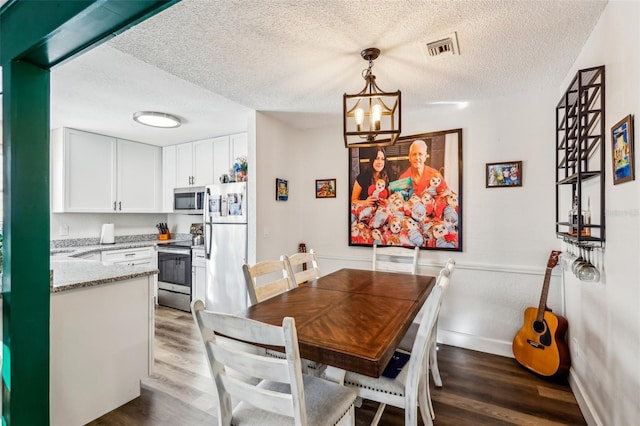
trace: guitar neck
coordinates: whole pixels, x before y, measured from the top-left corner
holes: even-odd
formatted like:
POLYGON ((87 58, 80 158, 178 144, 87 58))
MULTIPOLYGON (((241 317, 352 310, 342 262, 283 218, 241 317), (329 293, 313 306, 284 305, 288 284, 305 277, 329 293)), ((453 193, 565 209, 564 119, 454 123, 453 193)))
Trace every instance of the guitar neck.
POLYGON ((544 318, 544 313, 546 309, 546 304, 548 293, 550 279, 552 271, 552 267, 547 267, 546 270, 543 287, 541 295, 538 309, 537 314, 537 321, 542 321, 544 318))

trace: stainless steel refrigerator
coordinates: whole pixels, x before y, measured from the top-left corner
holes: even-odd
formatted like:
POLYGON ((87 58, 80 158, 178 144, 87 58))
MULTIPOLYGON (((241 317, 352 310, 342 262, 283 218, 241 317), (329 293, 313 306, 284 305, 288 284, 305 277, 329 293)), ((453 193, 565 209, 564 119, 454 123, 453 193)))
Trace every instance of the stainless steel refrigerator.
POLYGON ((204 225, 204 239, 206 263, 206 297, 205 304, 207 309, 227 313, 235 313, 246 309, 248 297, 242 269, 242 265, 247 261, 247 213, 246 182, 218 184, 206 186, 205 194, 204 225))

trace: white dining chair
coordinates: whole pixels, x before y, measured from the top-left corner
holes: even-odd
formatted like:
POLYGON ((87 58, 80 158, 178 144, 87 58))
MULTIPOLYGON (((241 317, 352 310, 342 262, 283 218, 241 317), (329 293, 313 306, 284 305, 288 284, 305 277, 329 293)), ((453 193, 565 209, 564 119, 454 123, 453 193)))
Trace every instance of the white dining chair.
POLYGON ((282 255, 279 259, 283 260, 287 258, 294 276, 295 281, 297 285, 313 280, 320 277, 320 271, 317 256, 314 250, 310 248, 309 252, 303 253, 297 253, 286 256, 282 255))
POLYGON ((294 280, 294 275, 285 256, 284 259, 262 261, 253 265, 243 264, 243 270, 244 276, 251 303, 254 304, 294 288, 297 286, 294 280))
POLYGON ((414 249, 396 246, 379 247, 375 243, 373 246, 373 271, 384 271, 409 273, 415 275, 417 272, 417 265, 419 254, 419 247, 415 245, 414 249))
POLYGON ((316 424, 331 425, 355 425, 354 403, 356 391, 319 378, 302 374, 295 319, 285 316, 281 326, 266 324, 243 317, 205 310, 202 300, 194 300, 191 305, 193 317, 201 335, 212 378, 217 390, 218 406, 218 426, 239 425, 312 425, 316 424), (229 338, 259 346, 264 345, 283 347, 286 359, 275 358, 245 350, 243 346, 237 347, 228 345, 229 338), (241 371, 255 378, 252 382, 241 380, 231 373, 235 371, 241 371), (233 408, 232 401, 238 404, 233 408))
POLYGON ((418 408, 425 425, 433 425, 431 404, 429 390, 429 377, 426 370, 428 368, 430 352, 428 346, 440 308, 443 293, 449 282, 449 270, 443 269, 437 279, 436 284, 425 302, 425 308, 409 358, 407 362, 395 378, 382 376, 375 378, 347 371, 343 384, 356 390, 360 398, 376 401, 380 404, 371 424, 377 425, 387 404, 400 408, 405 409, 405 426, 414 426, 418 424, 418 408))
MULTIPOLYGON (((431 334, 429 344, 429 366, 435 387, 442 387, 443 383, 441 377, 437 360, 437 333, 439 314, 438 312, 433 332, 431 334)), ((411 351, 415 340, 420 323, 414 321, 398 346, 399 349, 409 352, 411 351)), ((447 271, 449 279, 447 285, 443 290, 443 296, 441 302, 444 300, 444 294, 451 280, 453 272, 455 268, 455 260, 450 258, 441 270, 439 276, 447 271)), ((435 414, 431 405, 431 402, 429 398, 432 418, 435 418, 435 414)), ((424 310, 422 308, 417 317, 419 322, 424 310)), ((424 374, 428 374, 426 370, 424 374)), ((430 393, 430 389, 428 389, 429 395, 430 393)))

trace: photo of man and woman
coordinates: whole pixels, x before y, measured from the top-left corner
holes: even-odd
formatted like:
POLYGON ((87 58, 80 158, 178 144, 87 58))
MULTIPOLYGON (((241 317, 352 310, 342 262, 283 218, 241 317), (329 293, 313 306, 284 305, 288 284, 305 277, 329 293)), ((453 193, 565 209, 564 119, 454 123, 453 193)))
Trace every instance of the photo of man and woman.
POLYGON ((461 251, 462 220, 461 205, 462 160, 462 136, 461 129, 402 137, 393 146, 350 149, 350 171, 349 175, 351 199, 349 245, 416 246, 428 249, 461 251))

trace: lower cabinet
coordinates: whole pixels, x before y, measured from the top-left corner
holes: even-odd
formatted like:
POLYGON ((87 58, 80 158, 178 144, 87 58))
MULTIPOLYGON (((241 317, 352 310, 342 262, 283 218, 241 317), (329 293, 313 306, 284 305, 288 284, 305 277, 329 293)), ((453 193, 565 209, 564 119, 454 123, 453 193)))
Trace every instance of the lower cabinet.
MULTIPOLYGON (((95 259, 104 262, 114 263, 116 264, 141 265, 152 266, 156 268, 158 267, 157 260, 157 255, 153 246, 143 247, 102 251, 100 255, 100 259, 95 259)), ((157 304, 158 298, 158 275, 153 275, 153 293, 155 305, 157 304)))
POLYGON ((118 264, 139 265, 147 265, 151 266, 156 265, 155 254, 153 247, 139 247, 133 248, 103 251, 101 253, 101 261, 118 264))
POLYGON ((204 249, 196 248, 192 250, 192 300, 195 300, 199 299, 206 302, 206 287, 205 264, 205 256, 204 249))

